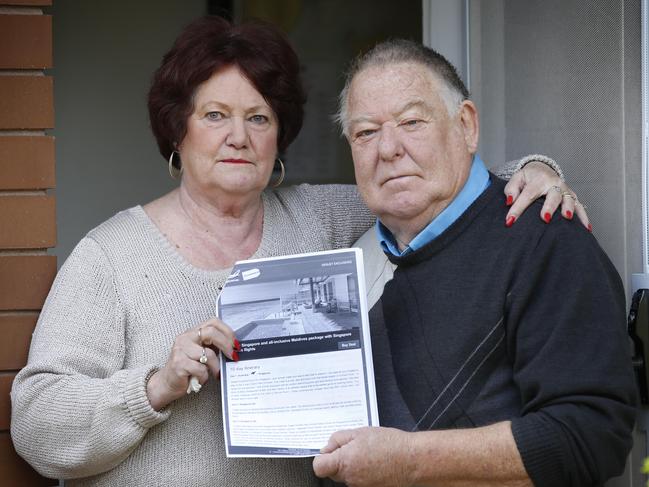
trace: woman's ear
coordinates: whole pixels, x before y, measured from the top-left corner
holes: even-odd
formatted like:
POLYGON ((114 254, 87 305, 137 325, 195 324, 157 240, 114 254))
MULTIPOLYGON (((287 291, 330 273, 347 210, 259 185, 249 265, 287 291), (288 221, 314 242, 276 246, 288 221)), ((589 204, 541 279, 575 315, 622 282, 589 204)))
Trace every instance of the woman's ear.
POLYGON ((477 152, 479 137, 479 120, 477 108, 471 100, 464 100, 460 106, 459 111, 459 117, 468 151, 472 154, 477 152))

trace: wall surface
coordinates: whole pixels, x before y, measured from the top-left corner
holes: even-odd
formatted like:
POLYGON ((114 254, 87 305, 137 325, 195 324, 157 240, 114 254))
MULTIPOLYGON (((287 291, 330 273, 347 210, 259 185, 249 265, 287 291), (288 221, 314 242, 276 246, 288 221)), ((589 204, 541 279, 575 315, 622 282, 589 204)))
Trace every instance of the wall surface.
POLYGON ((9 392, 16 372, 26 364, 28 348, 35 323, 56 271, 56 257, 47 254, 47 249, 56 245, 56 199, 50 190, 55 187, 54 154, 54 138, 45 131, 54 127, 53 77, 43 71, 52 67, 52 16, 44 15, 41 7, 50 5, 50 0, 0 0, 0 480, 4 487, 57 485, 58 481, 41 477, 15 453, 9 434, 11 404, 9 392))
POLYGON ((57 0, 53 6, 54 21, 53 28, 55 69, 54 97, 56 101, 58 208, 59 241, 55 251, 61 264, 79 240, 91 229, 120 210, 150 201, 172 189, 176 184, 169 176, 166 162, 159 153, 148 123, 146 98, 152 74, 182 27, 195 18, 205 14, 206 1, 143 0, 135 2, 116 2, 57 0))

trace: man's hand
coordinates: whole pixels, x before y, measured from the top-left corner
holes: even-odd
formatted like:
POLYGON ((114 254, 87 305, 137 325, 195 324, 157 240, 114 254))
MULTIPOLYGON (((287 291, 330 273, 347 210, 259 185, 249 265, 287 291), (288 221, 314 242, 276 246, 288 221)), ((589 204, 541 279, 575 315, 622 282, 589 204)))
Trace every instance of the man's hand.
POLYGON ((345 430, 334 433, 330 438, 328 444, 321 450, 322 454, 314 459, 313 466, 315 474, 319 477, 329 477, 336 481, 345 483, 351 487, 360 487, 403 486, 410 485, 411 472, 410 455, 408 445, 408 433, 393 428, 375 427, 366 427, 350 430, 345 430))
POLYGON ((511 431, 511 422, 505 421, 484 427, 437 431, 409 432, 383 427, 369 427, 340 431, 333 434, 319 456, 314 459, 313 466, 315 474, 320 477, 330 477, 351 487, 378 487, 419 485, 453 487, 479 486, 484 487, 532 487, 532 483, 524 467, 511 431))

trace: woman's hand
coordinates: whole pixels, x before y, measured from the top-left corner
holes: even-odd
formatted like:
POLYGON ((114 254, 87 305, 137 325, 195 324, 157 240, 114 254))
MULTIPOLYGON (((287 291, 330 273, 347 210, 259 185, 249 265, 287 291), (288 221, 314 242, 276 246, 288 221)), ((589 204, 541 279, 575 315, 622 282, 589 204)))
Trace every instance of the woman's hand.
POLYGON ((564 218, 571 220, 576 214, 581 222, 588 230, 593 231, 584 207, 578 200, 575 194, 559 177, 552 169, 542 162, 534 161, 525 165, 523 169, 515 173, 505 187, 506 203, 511 206, 506 218, 506 225, 511 226, 532 202, 545 195, 545 201, 541 210, 540 216, 545 222, 549 223, 556 209, 561 205, 561 213, 564 218))
POLYGON ((238 351, 240 347, 233 331, 218 318, 214 318, 179 335, 175 340, 169 357, 164 367, 151 376, 147 384, 147 395, 152 406, 155 410, 159 410, 187 393, 191 378, 195 377, 201 386, 208 380, 210 373, 217 378, 220 372, 218 355, 215 350, 220 350, 233 360, 238 360, 238 351))

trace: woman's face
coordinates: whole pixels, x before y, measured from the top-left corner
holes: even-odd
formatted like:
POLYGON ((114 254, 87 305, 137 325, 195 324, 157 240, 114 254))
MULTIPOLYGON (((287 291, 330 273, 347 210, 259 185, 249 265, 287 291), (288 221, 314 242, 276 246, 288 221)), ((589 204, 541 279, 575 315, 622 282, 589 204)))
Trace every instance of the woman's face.
POLYGON ((220 194, 243 195, 260 192, 267 186, 273 167, 277 151, 278 122, 271 108, 252 84, 244 77, 236 66, 230 66, 220 70, 197 88, 194 97, 194 111, 188 118, 186 135, 178 147, 183 167, 182 183, 189 190, 198 191, 207 196, 216 196, 220 194))

